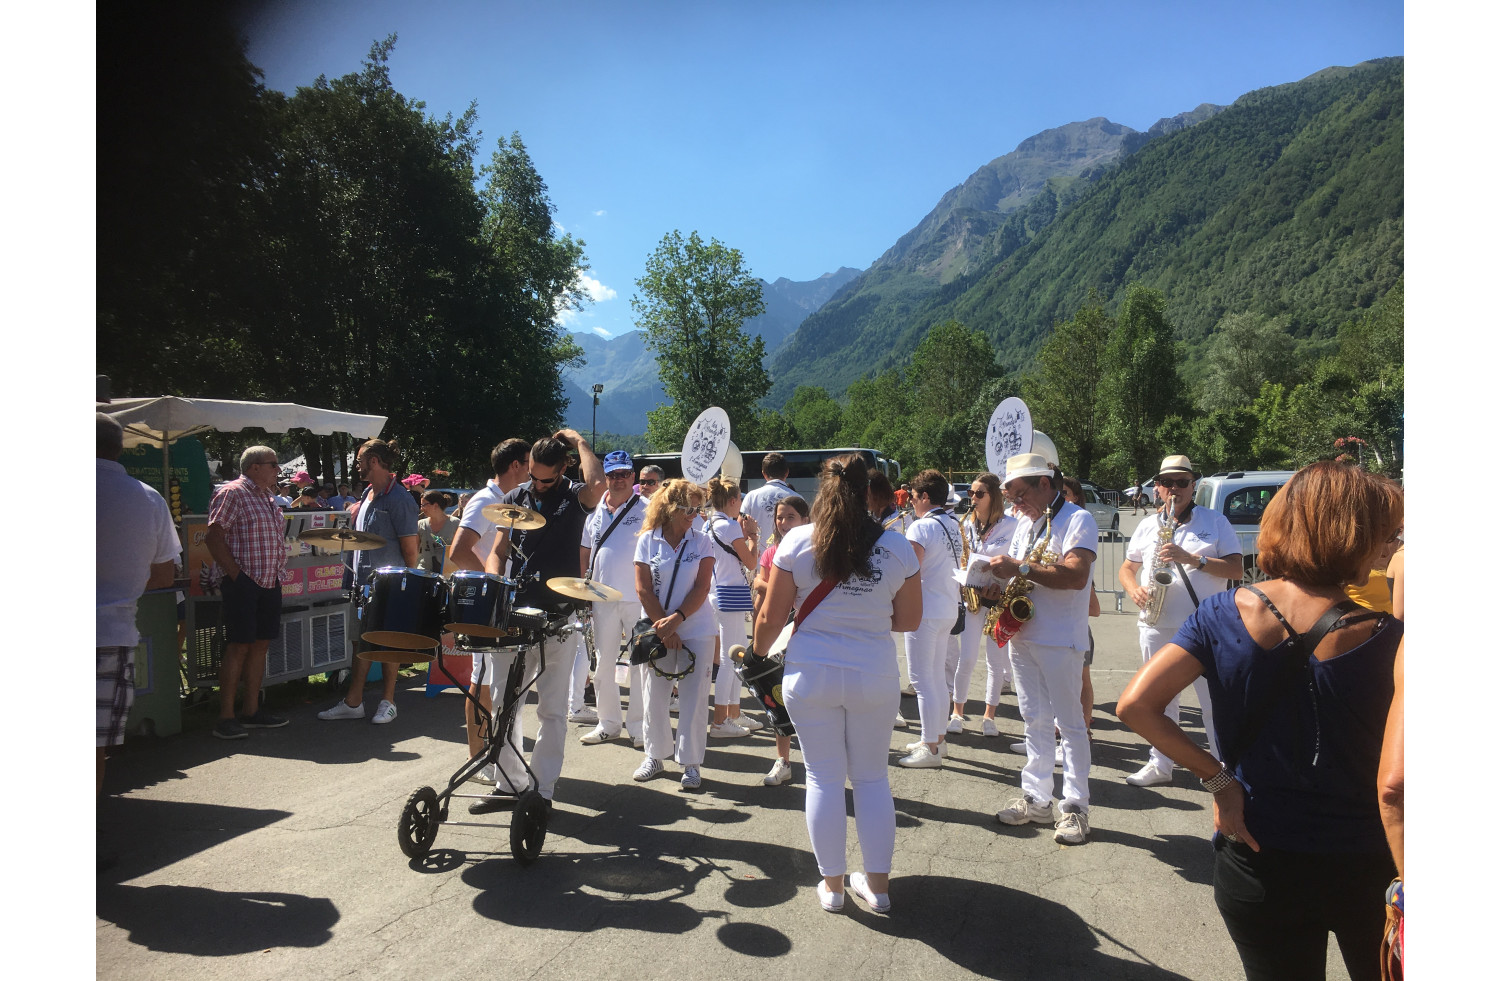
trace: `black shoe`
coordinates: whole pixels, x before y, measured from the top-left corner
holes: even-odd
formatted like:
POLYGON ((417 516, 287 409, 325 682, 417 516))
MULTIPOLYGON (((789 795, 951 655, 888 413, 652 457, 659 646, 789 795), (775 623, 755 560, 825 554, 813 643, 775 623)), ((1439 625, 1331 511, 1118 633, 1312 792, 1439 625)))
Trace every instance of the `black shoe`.
POLYGON ((248 731, 245 726, 235 719, 221 719, 213 729, 213 735, 217 738, 229 740, 248 738, 248 731))
POLYGON ((596 698, 595 689, 593 683, 589 681, 584 689, 583 700, 586 705, 596 705, 596 698))
POLYGON ((275 728, 287 725, 289 720, 287 718, 275 715, 269 712, 262 706, 252 716, 240 716, 236 719, 243 728, 275 728))
POLYGON ((473 815, 481 815, 491 813, 514 806, 516 800, 515 796, 502 791, 474 801, 469 805, 469 813, 473 815))

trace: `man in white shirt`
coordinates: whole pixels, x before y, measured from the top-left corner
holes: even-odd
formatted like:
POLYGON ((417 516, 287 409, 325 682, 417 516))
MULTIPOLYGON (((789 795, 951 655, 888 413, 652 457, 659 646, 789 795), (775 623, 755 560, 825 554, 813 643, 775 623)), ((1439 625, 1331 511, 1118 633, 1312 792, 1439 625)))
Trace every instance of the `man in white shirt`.
POLYGON ((1007 553, 990 559, 991 572, 1000 580, 1020 576, 1032 583, 1033 616, 1010 642, 1020 710, 1025 726, 1027 762, 1021 773, 1022 795, 996 814, 997 821, 1010 825, 1051 821, 1056 751, 1054 722, 1064 741, 1062 817, 1057 820, 1054 841, 1080 845, 1088 839, 1090 748, 1081 702, 1082 671, 1089 644, 1087 623, 1092 570, 1098 547, 1097 525, 1088 511, 1064 499, 1057 473, 1042 454, 1026 453, 1008 458, 1003 489, 1017 509, 1018 522, 1007 553), (1045 540, 1046 546, 1034 561, 1032 555, 1045 540))
MULTIPOLYGON (((580 546, 580 575, 621 591, 621 601, 592 603, 593 643, 597 658, 594 674, 598 725, 579 739, 584 745, 595 745, 619 736, 622 730, 620 689, 616 675, 616 662, 628 631, 638 617, 640 605, 636 587, 634 557, 637 537, 645 516, 646 500, 633 493, 635 474, 629 453, 616 450, 605 455, 603 466, 606 482, 606 495, 586 521, 580 546)), ((634 743, 643 740, 643 665, 630 666, 630 703, 622 726, 634 743)))
POLYGON ((922 618, 918 629, 904 635, 909 677, 917 695, 921 729, 921 738, 908 746, 908 754, 897 761, 905 767, 939 767, 947 753, 946 738, 951 696, 947 687, 952 676, 945 671, 947 644, 959 612, 959 587, 953 576, 961 561, 962 530, 947 508, 950 486, 941 473, 930 469, 919 472, 911 482, 915 516, 906 533, 920 564, 922 583, 922 618))
POLYGON ((168 506, 159 492, 130 476, 117 461, 123 449, 123 429, 117 421, 104 413, 96 413, 96 796, 102 792, 107 747, 121 744, 135 689, 133 655, 140 638, 136 626, 137 599, 147 590, 170 587, 181 546, 168 506))
POLYGON ((762 462, 762 475, 767 483, 744 494, 740 511, 752 515, 758 528, 765 530, 766 535, 775 527, 775 505, 785 497, 797 494, 785 481, 789 472, 789 467, 783 455, 776 452, 769 452, 762 462))
MULTIPOLYGON (((1186 455, 1166 456, 1156 477, 1156 486, 1165 498, 1160 512, 1143 518, 1133 533, 1119 571, 1119 581, 1132 601, 1142 610, 1138 624, 1143 661, 1149 661, 1155 651, 1167 643, 1206 597, 1227 588, 1228 580, 1243 577, 1243 558, 1237 534, 1223 513, 1193 504, 1194 484, 1198 477, 1186 455), (1158 571, 1171 579, 1160 587, 1163 604, 1154 626, 1147 623, 1152 593, 1151 576, 1158 571), (1171 514, 1171 530, 1163 528, 1166 514, 1171 514)), ((1146 765, 1125 780, 1131 785, 1144 787, 1171 783, 1174 762, 1152 746, 1146 765)), ((1201 707, 1203 723, 1211 754, 1219 756, 1206 678, 1199 676, 1193 683, 1201 707)), ((1175 723, 1179 720, 1179 698, 1172 699, 1164 714, 1175 723)))

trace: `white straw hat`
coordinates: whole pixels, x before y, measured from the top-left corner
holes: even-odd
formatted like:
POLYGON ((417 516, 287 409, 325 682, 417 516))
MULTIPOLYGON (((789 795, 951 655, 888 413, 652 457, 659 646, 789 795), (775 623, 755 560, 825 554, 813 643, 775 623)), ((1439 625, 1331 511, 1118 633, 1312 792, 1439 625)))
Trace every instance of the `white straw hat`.
POLYGON ((1008 486, 1012 481, 1023 477, 1038 476, 1054 477, 1054 471, 1042 454, 1036 453, 1026 453, 1009 457, 1006 462, 1006 471, 1003 486, 1008 486))

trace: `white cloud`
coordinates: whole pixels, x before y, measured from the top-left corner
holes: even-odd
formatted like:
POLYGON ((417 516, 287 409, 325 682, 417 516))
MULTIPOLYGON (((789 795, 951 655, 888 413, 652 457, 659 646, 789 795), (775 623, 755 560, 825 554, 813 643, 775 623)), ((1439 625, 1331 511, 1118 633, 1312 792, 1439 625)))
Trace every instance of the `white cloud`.
POLYGON ((602 327, 596 326, 591 328, 591 331, 601 337, 607 339, 611 339, 614 335, 602 327))
POLYGON ((616 290, 605 285, 598 280, 586 274, 580 274, 579 283, 581 287, 591 300, 597 302, 615 299, 618 295, 616 290))
POLYGON ((594 216, 598 217, 602 217, 607 216, 607 210, 601 209, 593 212, 594 216))

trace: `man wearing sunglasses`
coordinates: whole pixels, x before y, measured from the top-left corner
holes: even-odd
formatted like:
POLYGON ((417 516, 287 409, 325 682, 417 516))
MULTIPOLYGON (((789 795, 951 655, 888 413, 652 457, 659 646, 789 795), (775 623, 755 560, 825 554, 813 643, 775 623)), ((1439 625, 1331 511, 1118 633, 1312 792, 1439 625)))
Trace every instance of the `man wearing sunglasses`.
POLYGON ((649 465, 641 469, 639 477, 639 493, 642 498, 649 499, 660 486, 664 476, 664 471, 659 466, 649 465))
MULTIPOLYGON (((582 539, 585 520, 604 495, 606 483, 601 463, 587 442, 575 430, 565 429, 538 440, 531 446, 529 479, 502 497, 502 503, 527 507, 540 513, 546 522, 540 529, 512 531, 500 524, 484 567, 490 574, 503 574, 509 559, 511 577, 519 581, 514 606, 540 608, 553 618, 571 613, 576 602, 546 587, 547 579, 579 575, 579 543, 582 539), (572 481, 565 475, 569 448, 577 451, 583 483, 572 481)), ((547 668, 536 679, 538 732, 531 761, 541 796, 551 803, 564 758, 570 676, 582 641, 576 632, 547 643, 547 668)), ((494 658, 495 677, 504 677, 509 668, 508 658, 498 653, 494 658)), ((536 673, 539 662, 539 648, 528 649, 528 677, 536 673)))
MULTIPOLYGON (((1161 506, 1156 514, 1145 516, 1132 534, 1118 578, 1128 597, 1143 611, 1138 626, 1143 660, 1149 660, 1155 651, 1170 641, 1185 621, 1209 595, 1226 589, 1228 579, 1240 579, 1243 573, 1241 547, 1232 525, 1222 513, 1193 503, 1194 486, 1198 476, 1186 455, 1166 456, 1155 479, 1161 506), (1156 568, 1171 575, 1161 613, 1155 625, 1147 625, 1145 609, 1150 604, 1149 556, 1156 551, 1156 568), (1175 525, 1168 541, 1164 541, 1163 523, 1169 513, 1175 525)), ((1133 786, 1146 787, 1171 783, 1173 761, 1153 747, 1145 766, 1125 780, 1133 786)), ((1194 682, 1211 753, 1218 756, 1207 682, 1199 676, 1194 682)), ((1176 724, 1178 720, 1178 700, 1174 698, 1164 713, 1176 724)))

